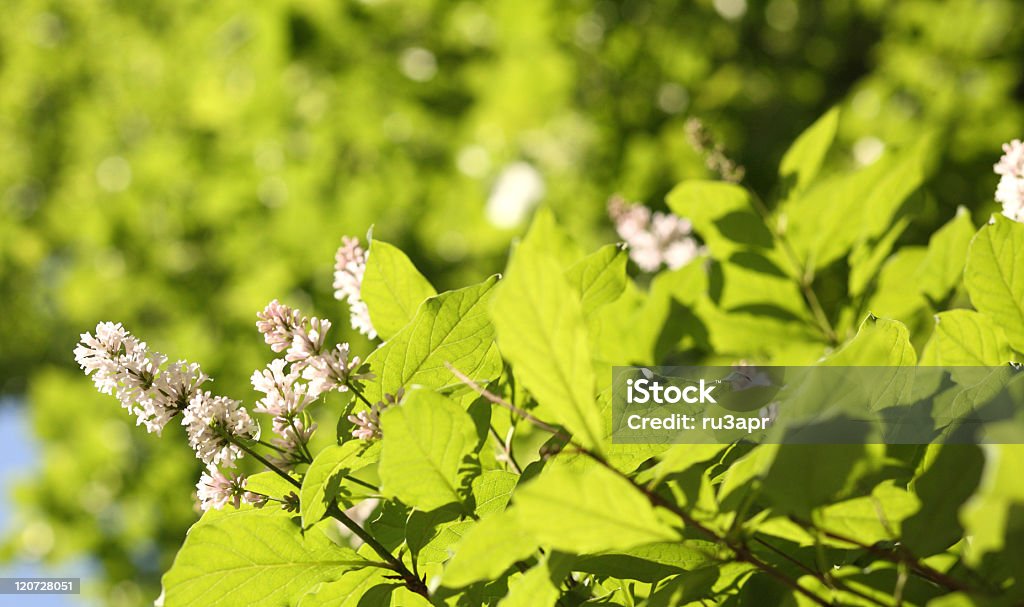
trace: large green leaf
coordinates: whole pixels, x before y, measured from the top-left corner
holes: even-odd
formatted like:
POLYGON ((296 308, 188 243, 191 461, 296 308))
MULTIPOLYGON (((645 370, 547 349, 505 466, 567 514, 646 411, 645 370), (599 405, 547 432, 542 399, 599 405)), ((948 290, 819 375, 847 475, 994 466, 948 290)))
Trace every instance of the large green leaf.
POLYGON ((718 567, 711 566, 699 568, 681 573, 665 580, 659 584, 647 603, 651 607, 666 607, 691 604, 712 593, 713 588, 721 573, 718 567))
POLYGON ((826 363, 831 366, 912 366, 916 364, 916 352, 909 340, 909 334, 905 325, 898 321, 870 316, 862 322, 857 334, 853 339, 827 358, 826 363))
POLYGON ((538 548, 538 541, 521 528, 512 514, 507 512, 493 515, 482 520, 469 529, 455 548, 454 555, 445 567, 442 585, 453 588, 461 587, 480 581, 495 579, 512 566, 515 562, 529 558, 538 548))
POLYGON ((649 544, 628 550, 578 557, 573 566, 573 570, 593 573, 599 576, 635 580, 651 583, 685 570, 695 569, 715 562, 716 546, 712 541, 689 540, 684 542, 649 544))
POLYGON ((837 175, 819 181, 800 196, 789 200, 780 207, 779 216, 785 219, 787 239, 804 267, 822 268, 845 256, 856 243, 875 241, 892 226, 899 211, 909 196, 923 183, 934 148, 932 138, 924 137, 910 148, 895 155, 887 155, 872 165, 856 172, 837 175))
POLYGON ((962 277, 970 243, 975 233, 975 229, 969 211, 962 206, 957 208, 955 216, 930 237, 926 255, 919 278, 921 288, 933 301, 940 301, 958 284, 962 277))
MULTIPOLYGON (((843 501, 820 509, 815 515, 816 522, 823 528, 846 537, 855 538, 864 543, 871 544, 881 541, 895 541, 899 539, 903 521, 920 509, 921 503, 914 495, 889 480, 875 487, 870 495, 843 501)), ((808 534, 809 545, 815 542, 814 535, 808 534)))
POLYGON ((657 456, 658 463, 644 472, 642 478, 644 482, 653 485, 659 484, 668 475, 686 470, 693 465, 710 460, 726 449, 727 445, 711 444, 677 444, 657 456))
POLYGON ((973 305, 980 312, 988 316, 1003 329, 1012 347, 1019 352, 1024 352, 1024 225, 999 215, 995 215, 993 223, 983 226, 970 245, 964 277, 966 287, 973 305))
POLYGON ((940 313, 935 317, 936 323, 935 332, 933 336, 935 351, 939 364, 946 367, 965 366, 996 366, 1010 361, 1012 353, 1004 331, 987 316, 972 310, 959 309, 940 313))
POLYGON ((353 505, 353 500, 366 496, 366 489, 345 479, 347 475, 375 461, 380 453, 379 443, 368 444, 358 440, 352 440, 342 445, 332 445, 319 452, 304 476, 300 493, 300 501, 303 526, 307 528, 321 520, 332 501, 337 500, 344 509, 353 505))
POLYGON ((472 492, 475 503, 475 511, 478 516, 484 517, 504 510, 519 479, 519 475, 502 470, 488 470, 473 480, 472 485, 472 492))
POLYGON ((569 572, 569 562, 565 556, 556 554, 542 560, 536 565, 521 575, 510 580, 508 594, 498 603, 498 607, 555 607, 561 594, 560 586, 563 579, 569 572))
POLYGON ((359 570, 345 572, 337 581, 323 583, 301 599, 296 607, 431 607, 432 603, 420 595, 410 591, 393 578, 389 579, 390 572, 380 568, 368 568, 359 570))
POLYGON ((626 271, 627 253, 617 245, 607 245, 571 266, 566 273, 567 281, 577 290, 581 303, 581 309, 584 316, 589 316, 595 309, 616 299, 622 294, 627 280, 626 271))
POLYGON ((463 518, 464 510, 458 504, 451 504, 442 508, 427 512, 415 510, 409 516, 406 526, 406 543, 410 553, 420 568, 427 564, 449 561, 452 546, 460 541, 465 534, 474 524, 473 520, 463 518))
POLYGON ((1020 480, 1020 462, 1024 460, 1024 445, 992 445, 987 447, 982 482, 976 494, 963 506, 960 518, 972 540, 966 550, 965 558, 970 565, 976 567, 986 562, 991 563, 994 557, 1003 557, 1003 553, 1008 553, 1005 558, 1016 559, 1016 572, 1024 570, 1024 551, 1012 543, 1014 538, 1020 538, 1024 531, 1024 484, 1020 480))
POLYGON ((381 417, 383 443, 379 469, 383 493, 397 497, 407 504, 423 510, 431 510, 461 500, 460 468, 474 452, 477 441, 476 429, 470 416, 458 405, 449 399, 430 390, 418 389, 408 393, 402 405, 387 409, 381 417))
POLYGON ((414 384, 439 389, 459 383, 444 364, 449 363, 472 378, 486 380, 497 376, 501 368, 501 360, 493 342, 494 332, 486 313, 488 302, 498 277, 491 277, 482 283, 429 298, 421 305, 412 321, 368 357, 367 363, 376 377, 366 383, 365 392, 371 402, 382 400, 385 393, 393 394, 414 384))
POLYGON ((836 134, 839 118, 839 108, 833 108, 822 116, 797 138, 781 159, 779 174, 784 197, 802 192, 818 173, 836 134))
POLYGON ((379 568, 368 567, 360 570, 344 572, 338 580, 322 584, 300 600, 297 607, 357 607, 368 604, 383 607, 391 605, 391 596, 394 589, 400 584, 384 577, 389 572, 379 568))
POLYGON ((870 445, 842 444, 827 445, 792 444, 779 446, 762 486, 763 491, 778 513, 791 514, 807 518, 815 509, 849 497, 856 486, 856 480, 877 466, 880 457, 879 450, 870 445))
POLYGON ((750 193, 743 186, 717 181, 688 180, 678 184, 666 197, 667 204, 674 213, 691 221, 695 230, 707 245, 715 259, 724 260, 739 251, 747 251, 752 249, 771 250, 775 245, 772 234, 756 210, 750 193))
POLYGON ((928 556, 947 548, 963 537, 963 528, 959 521, 959 509, 970 497, 978 486, 985 461, 981 449, 974 445, 930 446, 933 456, 925 472, 913 483, 913 489, 922 504, 921 510, 903 522, 903 543, 917 556, 928 556))
POLYGON ((400 249, 381 240, 371 240, 364 277, 361 286, 360 296, 367 305, 373 325, 379 335, 386 340, 392 337, 413 319, 419 305, 427 298, 437 294, 429 282, 415 267, 409 259, 400 249))
POLYGON ((191 528, 171 568, 163 578, 166 607, 209 607, 243 605, 255 607, 275 607, 292 604, 319 583, 335 580, 346 570, 366 566, 367 562, 350 549, 333 543, 319 527, 303 534, 297 521, 285 513, 268 508, 264 510, 243 509, 206 516, 191 528))
POLYGON ((539 416, 565 426, 582 444, 598 449, 603 436, 603 424, 594 395, 595 381, 581 303, 576 291, 570 286, 558 264, 545 250, 546 246, 535 226, 530 231, 516 250, 509 265, 508 275, 492 300, 491 313, 502 354, 512 363, 516 378, 533 394, 540 406, 539 416))
POLYGON ((520 526, 532 534, 543 544, 558 550, 579 554, 589 554, 611 550, 625 550, 639 545, 680 539, 677 531, 661 519, 647 498, 629 482, 614 472, 600 466, 590 466, 581 471, 562 466, 553 466, 545 469, 537 478, 522 486, 514 493, 512 510, 516 513, 520 526))

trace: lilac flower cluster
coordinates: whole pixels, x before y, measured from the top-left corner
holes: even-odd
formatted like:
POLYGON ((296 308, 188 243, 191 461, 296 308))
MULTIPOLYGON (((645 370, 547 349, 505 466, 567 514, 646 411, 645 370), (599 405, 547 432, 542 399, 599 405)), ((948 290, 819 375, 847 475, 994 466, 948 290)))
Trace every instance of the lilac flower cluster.
POLYGON ((617 195, 608 201, 608 213, 614 224, 618 235, 628 244, 630 257, 645 272, 655 272, 663 264, 673 270, 686 265, 701 253, 701 249, 692 235, 692 226, 689 221, 669 213, 653 212, 643 204, 632 204, 617 195))

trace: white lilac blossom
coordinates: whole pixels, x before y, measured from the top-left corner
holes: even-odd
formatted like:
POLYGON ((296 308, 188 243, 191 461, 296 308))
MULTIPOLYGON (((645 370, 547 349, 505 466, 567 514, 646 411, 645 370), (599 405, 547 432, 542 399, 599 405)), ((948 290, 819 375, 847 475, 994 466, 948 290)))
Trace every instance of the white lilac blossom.
POLYGON ((995 195, 995 199, 1002 204, 1003 209, 1002 214, 1014 221, 1024 222, 1024 143, 1018 138, 1002 146, 1004 154, 994 168, 995 173, 1001 176, 995 195))
POLYGON ((291 372, 285 372, 286 360, 280 359, 271 362, 265 370, 254 372, 251 379, 254 389, 266 395, 255 404, 254 411, 273 416, 273 429, 280 437, 273 440, 272 444, 279 454, 271 459, 275 464, 284 469, 292 469, 297 464, 310 462, 306 446, 317 424, 307 425, 301 414, 308 405, 316 400, 317 394, 311 391, 309 385, 299 382, 300 374, 293 366, 291 372))
POLYGON ((209 466, 234 467, 234 461, 242 457, 245 452, 230 439, 237 438, 250 440, 258 437, 258 428, 245 408, 241 407, 239 401, 220 396, 213 395, 209 392, 200 392, 192 400, 183 413, 182 424, 186 426, 189 443, 201 460, 209 466))
POLYGON ((81 335, 81 342, 75 349, 75 358, 87 375, 91 375, 96 386, 101 393, 116 395, 124 407, 136 416, 138 425, 145 425, 148 432, 160 434, 171 419, 186 408, 201 386, 209 379, 195 362, 178 361, 163 369, 167 357, 149 349, 146 344, 133 336, 119 323, 102 322, 97 325, 95 337, 87 332, 81 335))
POLYGON ((367 305, 361 298, 361 287, 368 257, 368 252, 361 247, 357 238, 346 236, 342 240, 343 244, 337 251, 333 286, 336 299, 347 301, 350 312, 350 319, 352 328, 372 339, 377 335, 370 318, 367 305))
MULTIPOLYGON (((198 500, 203 511, 214 509, 221 510, 226 504, 231 503, 236 509, 240 507, 242 500, 249 501, 245 487, 247 481, 246 477, 232 473, 225 474, 216 467, 212 467, 203 473, 196 486, 198 500)), ((251 494, 255 499, 257 494, 251 494)))
POLYGON ((322 351, 327 333, 331 326, 329 320, 316 318, 306 318, 298 311, 280 303, 275 299, 268 304, 263 311, 257 314, 257 328, 264 336, 265 342, 276 352, 286 351, 285 360, 300 368, 306 364, 309 358, 317 355, 322 351))
POLYGON ((701 251, 696 241, 692 236, 692 226, 689 221, 669 213, 653 212, 643 204, 632 204, 620 197, 616 196, 608 201, 608 213, 614 224, 618 235, 628 244, 630 257, 645 272, 654 272, 663 264, 673 270, 685 265, 697 257, 701 251))
POLYGON ((267 368, 261 371, 254 371, 251 380, 254 389, 266 395, 257 402, 254 408, 254 412, 267 414, 274 417, 291 418, 304 410, 306 406, 315 400, 315 395, 310 394, 307 385, 299 382, 300 376, 299 372, 293 368, 290 372, 284 371, 287 361, 283 359, 276 359, 269 364, 267 368))
POLYGON ((309 381, 311 393, 318 395, 334 389, 342 393, 348 390, 351 382, 360 380, 371 379, 375 375, 366 372, 360 373, 361 362, 359 356, 350 356, 350 348, 348 343, 337 344, 331 351, 309 359, 308 364, 303 371, 303 378, 309 381))
POLYGON ((384 401, 379 401, 370 408, 348 416, 348 420, 355 425, 352 431, 352 437, 366 441, 370 441, 382 438, 382 432, 380 426, 380 415, 383 411, 399 402, 405 393, 401 387, 395 395, 389 394, 384 394, 384 401))

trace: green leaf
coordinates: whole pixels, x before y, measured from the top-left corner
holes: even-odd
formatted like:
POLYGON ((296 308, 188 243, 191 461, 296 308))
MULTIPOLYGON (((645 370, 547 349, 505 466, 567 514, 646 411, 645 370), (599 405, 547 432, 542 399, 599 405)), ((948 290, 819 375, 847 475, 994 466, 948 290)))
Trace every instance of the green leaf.
POLYGON ((888 258, 897 240, 911 223, 909 215, 897 219, 889 229, 877 240, 862 241, 855 246, 849 257, 850 273, 848 283, 849 295, 856 296, 862 294, 873 280, 877 279, 879 270, 888 258))
POLYGON ((369 604, 381 606, 391 605, 391 593, 399 585, 396 581, 385 578, 387 571, 374 567, 369 567, 359 570, 346 572, 336 581, 324 583, 301 599, 296 607, 356 607, 369 604))
MULTIPOLYGON (((846 500, 820 509, 815 515, 815 522, 823 529, 870 544, 882 541, 895 541, 899 539, 903 521, 920 509, 921 503, 914 495, 890 481, 886 481, 873 489, 871 495, 846 500)), ((815 538, 808 534, 809 541, 813 544, 815 538)))
POLYGON ((839 119, 839 108, 833 108, 822 116, 798 137, 782 158, 779 169, 779 174, 785 197, 802 192, 816 176, 835 137, 839 119))
POLYGON ((366 382, 365 394, 371 402, 383 400, 383 394, 394 394, 401 388, 407 388, 414 384, 439 390, 459 383, 444 364, 449 363, 472 378, 486 381, 497 376, 501 369, 501 359, 493 342, 494 332, 486 312, 493 288, 497 282, 497 277, 491 277, 482 283, 429 298, 421 305, 412 321, 368 357, 367 364, 376 377, 366 382))
POLYGON ((589 255, 569 268, 565 275, 569 284, 575 288, 580 298, 582 314, 586 317, 599 307, 615 300, 622 294, 626 283, 626 263, 629 255, 617 245, 606 245, 593 254, 589 255))
POLYGON ((413 319, 418 308, 425 299, 434 296, 436 292, 429 282, 415 267, 409 259, 400 249, 381 240, 371 240, 364 277, 361 287, 360 296, 367 305, 373 325, 379 335, 385 340, 389 339, 413 319))
POLYGON ((447 587, 454 588, 462 587, 480 581, 496 579, 517 561, 528 559, 538 549, 538 542, 521 528, 512 514, 507 511, 483 519, 469 529, 455 548, 453 557, 446 565, 442 579, 442 584, 447 587))
POLYGON ((903 522, 903 543, 918 557, 929 556, 947 548, 963 537, 963 528, 959 521, 959 511, 978 486, 985 461, 984 455, 979 447, 974 445, 934 445, 929 448, 938 451, 923 474, 915 480, 912 487, 923 506, 919 512, 903 522))
POLYGON ((650 544, 623 551, 579 557, 573 565, 574 571, 582 571, 604 577, 614 577, 652 583, 671 575, 705 566, 715 562, 716 545, 709 541, 689 540, 685 542, 650 544))
POLYGON ((710 460, 726 449, 727 445, 713 444, 677 444, 658 456, 658 463, 643 473, 642 482, 654 485, 658 484, 666 477, 671 474, 683 471, 696 464, 710 460))
POLYGON ((890 229, 906 199, 923 184, 935 146, 931 137, 922 137, 916 144, 896 155, 887 155, 872 165, 853 173, 841 174, 820 181, 800 196, 787 201, 779 208, 779 216, 785 218, 787 239, 803 265, 811 268, 820 269, 845 256, 856 243, 873 241, 890 229))
POLYGON ((336 580, 345 570, 365 566, 367 562, 350 549, 333 543, 319 527, 303 534, 295 520, 283 512, 268 510, 239 510, 204 518, 191 528, 171 568, 163 578, 166 607, 209 607, 219 605, 246 605, 254 607, 277 607, 284 604, 292 604, 317 584, 336 580))
POLYGON ((450 548, 462 539, 467 530, 475 524, 472 520, 460 520, 463 512, 459 505, 452 504, 429 512, 413 511, 409 517, 406 527, 407 547, 420 568, 429 563, 442 563, 450 559, 450 548))
POLYGON ((681 605, 687 605, 711 594, 714 586, 720 575, 719 567, 704 567, 682 573, 670 578, 659 584, 647 603, 648 607, 667 607, 681 605))
POLYGON ((555 554, 543 560, 523 574, 510 580, 508 594, 498 603, 499 607, 555 607, 561 593, 559 588, 562 581, 569 572, 569 562, 565 556, 555 554))
POLYGON ((1024 566, 1024 555, 1019 545, 1014 545, 1014 540, 1024 534, 1024 483, 1020 483, 1020 462, 1024 460, 1024 445, 992 445, 987 447, 988 455, 984 464, 983 481, 976 494, 963 506, 961 518, 972 540, 966 548, 966 562, 974 568, 992 563, 993 557, 1017 559, 1015 571, 1021 571, 1024 566))
POLYGON ((970 243, 975 233, 975 228, 971 220, 970 212, 960 205, 957 209, 955 217, 930 236, 927 252, 919 277, 919 282, 922 291, 934 301, 941 301, 961 281, 970 243))
POLYGON ((678 541, 679 535, 673 528, 660 519, 647 498, 629 482, 614 472, 599 466, 591 466, 579 472, 564 466, 549 466, 535 479, 517 489, 512 510, 516 513, 519 525, 533 535, 543 544, 558 550, 579 554, 589 554, 611 550, 623 550, 644 544, 666 541, 678 541))
POLYGON ((603 437, 603 421, 594 397, 595 381, 580 300, 554 259, 544 251, 546 246, 535 226, 530 231, 516 250, 509 265, 508 275, 492 300, 491 313, 502 353, 513 366, 516 377, 539 403, 539 417, 564 425, 583 445, 598 449, 603 437))
POLYGON ((536 211, 532 219, 529 231, 534 234, 534 238, 544 253, 552 258, 562 270, 566 270, 579 262, 584 257, 584 252, 563 227, 559 225, 554 215, 549 207, 542 207, 536 211))
POLYGON ((905 325, 898 321, 869 316, 862 323, 856 336, 839 350, 827 358, 826 363, 831 366, 912 366, 916 364, 916 352, 909 340, 909 334, 905 325))
POLYGON ((695 230, 706 243, 715 259, 723 260, 731 257, 733 253, 757 248, 771 250, 774 246, 773 236, 760 215, 755 211, 750 193, 743 186, 717 181, 688 180, 678 184, 666 197, 667 204, 674 213, 691 221, 695 230))
POLYGON ((504 511, 510 499, 512 492, 519 480, 519 475, 501 470, 490 470, 475 478, 472 483, 472 493, 474 497, 476 514, 481 517, 504 511))
POLYGON ((836 444, 829 445, 789 444, 778 446, 774 459, 763 481, 762 489, 776 512, 808 517, 813 510, 845 498, 855 489, 857 480, 877 466, 880 456, 876 445, 836 444))
POLYGON ((1003 329, 1012 347, 1019 352, 1024 352, 1024 224, 1018 223, 1000 215, 994 215, 994 222, 981 228, 970 245, 964 277, 966 287, 973 305, 978 311, 988 316, 1003 329))
POLYGON ((939 364, 946 367, 969 366, 996 366, 1010 361, 1012 356, 1011 350, 1004 331, 987 316, 971 310, 958 309, 940 313, 935 317, 936 325, 933 337, 939 364))
POLYGON ((465 461, 473 455, 477 440, 475 427, 469 415, 453 401, 430 390, 419 389, 409 392, 402 405, 389 408, 381 415, 382 449, 379 470, 383 493, 397 497, 407 504, 423 510, 431 510, 460 500, 460 469, 465 461))
POLYGON ((323 518, 330 503, 337 499, 343 510, 354 505, 353 496, 365 497, 366 489, 344 478, 351 473, 376 461, 380 450, 379 443, 366 443, 362 441, 353 440, 341 445, 333 445, 326 448, 317 455, 304 476, 300 493, 300 504, 303 528, 307 528, 318 522, 323 518))

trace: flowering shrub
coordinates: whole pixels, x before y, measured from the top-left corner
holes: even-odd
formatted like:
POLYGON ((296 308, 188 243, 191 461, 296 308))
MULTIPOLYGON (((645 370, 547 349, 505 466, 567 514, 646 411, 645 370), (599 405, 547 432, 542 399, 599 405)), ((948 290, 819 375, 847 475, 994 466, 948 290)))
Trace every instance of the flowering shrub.
MULTIPOLYGON (((959 212, 922 247, 896 246, 914 216, 917 191, 929 173, 932 148, 927 139, 851 174, 818 175, 836 131, 837 113, 829 112, 795 142, 780 164, 782 189, 771 203, 730 181, 683 181, 668 195, 669 215, 613 199, 609 213, 630 250, 612 243, 586 255, 543 209, 510 258, 506 275, 440 294, 397 247, 372 239, 367 252, 352 238, 338 251, 334 289, 350 306, 352 326, 382 342, 363 358, 328 340, 331 323, 273 300, 258 316, 257 328, 277 358, 251 376, 259 397, 250 411, 231 395, 217 394, 197 363, 169 360, 118 324, 102 323, 83 336, 75 357, 101 392, 114 394, 150 433, 180 422, 197 457, 207 466, 196 487, 204 511, 163 580, 162 605, 610 605, 763 604, 924 605, 1013 604, 1022 600, 1024 485, 1012 474, 1021 450, 1010 446, 750 445, 622 445, 609 440, 611 365, 732 359, 740 371, 749 364, 932 365, 1003 365, 1024 353, 1024 230, 1011 190, 1021 180, 1019 141, 1009 145, 997 168, 1003 213, 976 231, 966 213, 959 212), (254 458, 266 471, 247 477, 231 470, 241 458, 254 458), (652 276, 644 289, 626 274, 629 257, 652 276), (317 428, 309 411, 328 407, 338 426, 317 428), (330 432, 329 447, 313 450, 313 432, 330 432), (325 398, 341 392, 344 404, 325 398)), ((754 371, 739 375, 749 386, 763 381, 754 371)))

